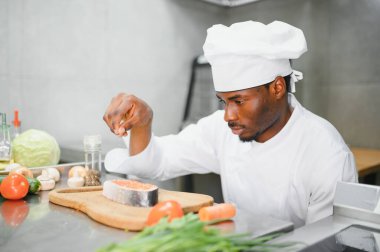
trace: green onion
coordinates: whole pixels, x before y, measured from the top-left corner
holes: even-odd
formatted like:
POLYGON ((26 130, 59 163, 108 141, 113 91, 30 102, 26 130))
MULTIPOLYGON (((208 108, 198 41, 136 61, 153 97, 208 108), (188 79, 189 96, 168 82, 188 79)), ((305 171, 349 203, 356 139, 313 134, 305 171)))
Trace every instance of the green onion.
POLYGON ((178 252, 228 252, 251 251, 263 252, 277 250, 292 247, 297 243, 287 243, 277 244, 267 243, 281 234, 275 234, 259 237, 251 240, 249 234, 234 234, 222 235, 218 229, 208 226, 216 223, 215 221, 207 222, 200 221, 197 215, 190 213, 181 218, 175 219, 169 223, 166 217, 161 219, 159 223, 151 227, 147 227, 141 232, 132 238, 124 242, 111 244, 98 250, 98 252, 178 252))

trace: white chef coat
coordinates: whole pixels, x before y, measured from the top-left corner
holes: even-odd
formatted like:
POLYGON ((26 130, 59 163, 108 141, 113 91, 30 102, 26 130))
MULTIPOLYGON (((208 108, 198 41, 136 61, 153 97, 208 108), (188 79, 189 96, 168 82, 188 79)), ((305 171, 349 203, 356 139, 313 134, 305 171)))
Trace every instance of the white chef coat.
POLYGON ((289 100, 293 111, 291 117, 281 131, 264 143, 254 142, 241 142, 237 136, 233 134, 223 118, 225 111, 218 111, 209 116, 199 120, 197 124, 190 125, 176 135, 170 135, 162 137, 152 136, 151 140, 145 150, 134 156, 129 156, 127 149, 114 149, 107 153, 105 160, 105 166, 108 171, 123 173, 149 179, 164 180, 192 173, 218 173, 221 177, 224 201, 235 203, 238 208, 253 214, 265 214, 275 218, 293 222, 296 227, 318 220, 332 214, 333 198, 337 181, 357 182, 357 173, 353 155, 336 129, 327 121, 321 118, 302 107, 293 94, 289 94, 289 100))

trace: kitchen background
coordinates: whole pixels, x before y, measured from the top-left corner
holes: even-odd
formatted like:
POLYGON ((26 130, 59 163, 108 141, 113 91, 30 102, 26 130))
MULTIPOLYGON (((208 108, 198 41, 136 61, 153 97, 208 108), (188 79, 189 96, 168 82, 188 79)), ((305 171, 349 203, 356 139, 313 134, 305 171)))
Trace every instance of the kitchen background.
MULTIPOLYGON (((310 110, 333 123, 350 146, 380 148, 380 115, 380 82, 378 78, 380 47, 380 0, 264 0, 233 8, 222 7, 197 0, 0 0, 0 111, 6 112, 11 119, 14 109, 19 108, 23 131, 32 128, 45 130, 56 138, 63 150, 63 159, 74 161, 81 158, 83 136, 89 134, 101 134, 103 139, 103 151, 122 145, 122 141, 111 134, 102 119, 103 114, 112 97, 121 92, 133 93, 147 101, 154 110, 154 131, 156 135, 176 133, 181 126, 190 77, 192 60, 201 54, 207 28, 218 23, 229 25, 233 23, 250 19, 268 23, 274 20, 281 20, 303 29, 310 50, 294 63, 294 68, 304 73, 304 80, 297 85, 297 98, 310 110)), ((214 98, 209 70, 202 69, 203 73, 196 80, 196 86, 209 90, 206 98, 214 98)), ((196 98, 193 103, 201 113, 209 112, 214 106, 200 108, 196 98)))

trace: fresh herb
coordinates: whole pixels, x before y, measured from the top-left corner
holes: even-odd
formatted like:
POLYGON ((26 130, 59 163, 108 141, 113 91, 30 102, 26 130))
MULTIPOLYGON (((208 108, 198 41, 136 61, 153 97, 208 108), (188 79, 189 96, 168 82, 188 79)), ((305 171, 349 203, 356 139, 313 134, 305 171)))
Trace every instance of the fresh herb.
POLYGON ((231 234, 225 235, 221 234, 219 229, 207 226, 216 222, 201 222, 196 214, 190 213, 181 218, 175 219, 169 223, 166 218, 161 219, 159 223, 153 226, 145 228, 142 232, 138 234, 129 240, 118 244, 114 243, 98 250, 98 252, 189 252, 226 252, 253 251, 264 252, 282 249, 295 245, 295 243, 289 243, 273 244, 267 242, 279 236, 279 234, 268 235, 253 239, 250 239, 249 234, 231 234))

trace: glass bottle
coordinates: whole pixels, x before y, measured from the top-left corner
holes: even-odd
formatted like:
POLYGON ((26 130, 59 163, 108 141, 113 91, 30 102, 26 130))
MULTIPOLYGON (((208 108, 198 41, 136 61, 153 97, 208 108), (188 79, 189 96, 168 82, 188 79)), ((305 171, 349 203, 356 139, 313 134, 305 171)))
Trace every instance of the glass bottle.
POLYGON ((102 162, 101 151, 101 135, 86 135, 88 136, 84 136, 83 142, 84 146, 85 158, 85 167, 91 170, 99 172, 99 176, 101 173, 102 162))
POLYGON ((19 112, 20 111, 16 110, 14 112, 14 120, 12 121, 13 125, 13 133, 12 138, 14 139, 19 135, 21 134, 21 121, 19 119, 19 112))
POLYGON ((4 113, 0 113, 2 122, 0 126, 0 169, 4 168, 6 166, 11 163, 13 163, 12 158, 11 138, 10 135, 10 125, 7 125, 6 120, 6 114, 4 113))

